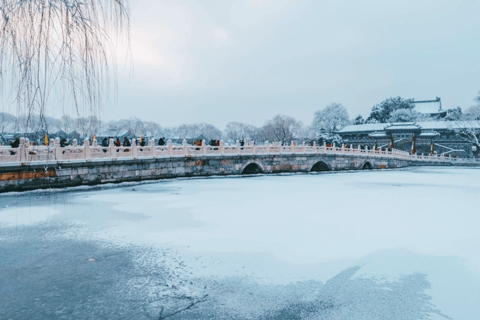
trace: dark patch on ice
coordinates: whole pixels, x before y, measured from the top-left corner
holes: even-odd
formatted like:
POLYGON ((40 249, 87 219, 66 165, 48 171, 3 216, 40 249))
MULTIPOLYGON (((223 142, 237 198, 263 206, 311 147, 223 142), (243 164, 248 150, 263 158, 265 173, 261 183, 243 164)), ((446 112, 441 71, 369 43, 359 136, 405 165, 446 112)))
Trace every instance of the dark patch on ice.
POLYGON ((123 247, 86 240, 77 240, 67 237, 77 230, 65 224, 48 223, 24 227, 0 228, 1 241, 0 248, 0 319, 161 319, 160 314, 169 319, 289 319, 343 319, 400 320, 428 318, 432 314, 443 315, 430 304, 430 298, 425 292, 430 286, 424 274, 413 274, 405 276, 394 282, 380 281, 373 278, 353 277, 360 267, 347 269, 325 283, 306 281, 288 285, 265 285, 248 278, 197 278, 190 274, 181 258, 168 251, 158 251, 143 247, 123 247))

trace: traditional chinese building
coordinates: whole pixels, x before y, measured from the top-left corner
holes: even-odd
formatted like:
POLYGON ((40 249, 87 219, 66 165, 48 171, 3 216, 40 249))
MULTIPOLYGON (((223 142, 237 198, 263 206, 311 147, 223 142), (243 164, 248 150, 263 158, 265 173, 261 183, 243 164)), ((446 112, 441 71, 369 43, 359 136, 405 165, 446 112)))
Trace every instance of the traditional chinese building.
POLYGON ((441 98, 438 97, 434 100, 417 100, 419 101, 414 100, 413 103, 415 105, 415 109, 414 110, 420 113, 430 116, 430 117, 443 118, 447 115, 449 110, 442 109, 442 107, 441 98))
MULTIPOLYGON (((431 122, 405 123, 380 123, 374 124, 352 125, 346 126, 336 132, 346 144, 361 145, 368 146, 369 148, 378 147, 392 147, 412 153, 422 154, 428 154, 432 153, 450 155, 460 157, 465 157, 478 156, 478 150, 472 150, 472 144, 460 137, 455 131, 465 124, 450 121, 429 121, 431 122)), ((480 131, 480 122, 473 121, 467 125, 480 131)))

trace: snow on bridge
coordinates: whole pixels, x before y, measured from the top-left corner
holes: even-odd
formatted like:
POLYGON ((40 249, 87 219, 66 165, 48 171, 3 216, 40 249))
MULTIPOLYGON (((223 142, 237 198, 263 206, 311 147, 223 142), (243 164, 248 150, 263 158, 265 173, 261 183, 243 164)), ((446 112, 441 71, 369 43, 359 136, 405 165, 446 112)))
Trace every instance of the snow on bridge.
POLYGON ((285 146, 279 144, 266 142, 262 146, 253 144, 226 146, 222 143, 218 146, 207 146, 203 140, 202 146, 188 145, 185 140, 182 146, 173 146, 170 141, 164 146, 156 146, 153 141, 144 146, 137 146, 134 139, 129 147, 115 147, 112 138, 108 147, 98 146, 95 139, 91 146, 86 139, 83 146, 78 146, 74 140, 73 146, 61 147, 58 137, 48 146, 30 146, 27 139, 21 139, 19 148, 0 147, 0 192, 57 187, 62 187, 154 179, 200 176, 269 173, 324 171, 400 168, 408 166, 429 165, 439 166, 456 165, 474 166, 480 165, 480 161, 439 156, 411 155, 401 150, 371 149, 344 145, 340 146, 315 145, 311 146, 305 144, 285 146))

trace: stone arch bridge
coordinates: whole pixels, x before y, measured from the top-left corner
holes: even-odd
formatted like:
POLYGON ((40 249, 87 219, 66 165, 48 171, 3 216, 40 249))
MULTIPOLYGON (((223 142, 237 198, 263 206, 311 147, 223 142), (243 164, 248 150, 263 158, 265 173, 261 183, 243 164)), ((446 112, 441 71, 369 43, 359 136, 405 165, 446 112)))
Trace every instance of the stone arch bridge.
POLYGON ((74 186, 183 177, 293 172, 309 172, 400 168, 410 166, 449 166, 453 165, 478 166, 480 162, 475 160, 457 159, 446 157, 411 155, 405 152, 396 150, 373 150, 357 148, 350 146, 312 146, 300 145, 282 146, 266 143, 261 146, 223 146, 192 146, 185 143, 181 146, 174 146, 170 143, 165 146, 156 146, 151 143, 146 146, 136 146, 134 142, 131 147, 116 147, 111 142, 109 147, 96 146, 95 140, 91 147, 86 140, 84 146, 60 147, 57 140, 52 146, 40 148, 31 147, 25 141, 16 149, 0 147, 0 192, 17 191, 45 188, 60 188, 74 186))

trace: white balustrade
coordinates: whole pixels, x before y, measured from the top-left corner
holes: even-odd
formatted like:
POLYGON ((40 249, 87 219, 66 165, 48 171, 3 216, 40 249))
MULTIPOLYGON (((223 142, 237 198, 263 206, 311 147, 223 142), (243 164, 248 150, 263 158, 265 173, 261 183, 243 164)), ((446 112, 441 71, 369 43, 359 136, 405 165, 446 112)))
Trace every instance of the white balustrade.
POLYGON ((407 152, 395 149, 377 149, 366 146, 363 150, 360 145, 356 148, 352 145, 328 146, 324 141, 323 145, 317 145, 314 141, 313 145, 308 145, 304 142, 298 145, 293 142, 288 145, 266 141, 263 145, 247 140, 243 147, 238 140, 235 145, 225 145, 223 141, 214 146, 207 146, 204 139, 200 145, 189 145, 184 138, 182 145, 173 145, 171 140, 167 141, 166 145, 156 146, 153 140, 143 146, 136 144, 136 140, 132 139, 130 146, 115 146, 114 140, 110 139, 108 146, 97 145, 97 140, 93 139, 91 145, 88 139, 84 140, 83 146, 79 146, 75 139, 71 146, 61 147, 59 138, 51 139, 49 146, 31 146, 27 138, 21 138, 19 142, 19 148, 0 146, 0 163, 24 163, 53 160, 60 161, 86 160, 116 158, 161 157, 190 156, 188 157, 216 155, 226 156, 230 155, 255 154, 343 154, 351 156, 362 155, 366 156, 385 157, 430 162, 450 162, 479 164, 479 159, 462 159, 444 155, 416 154, 411 155, 407 152))

